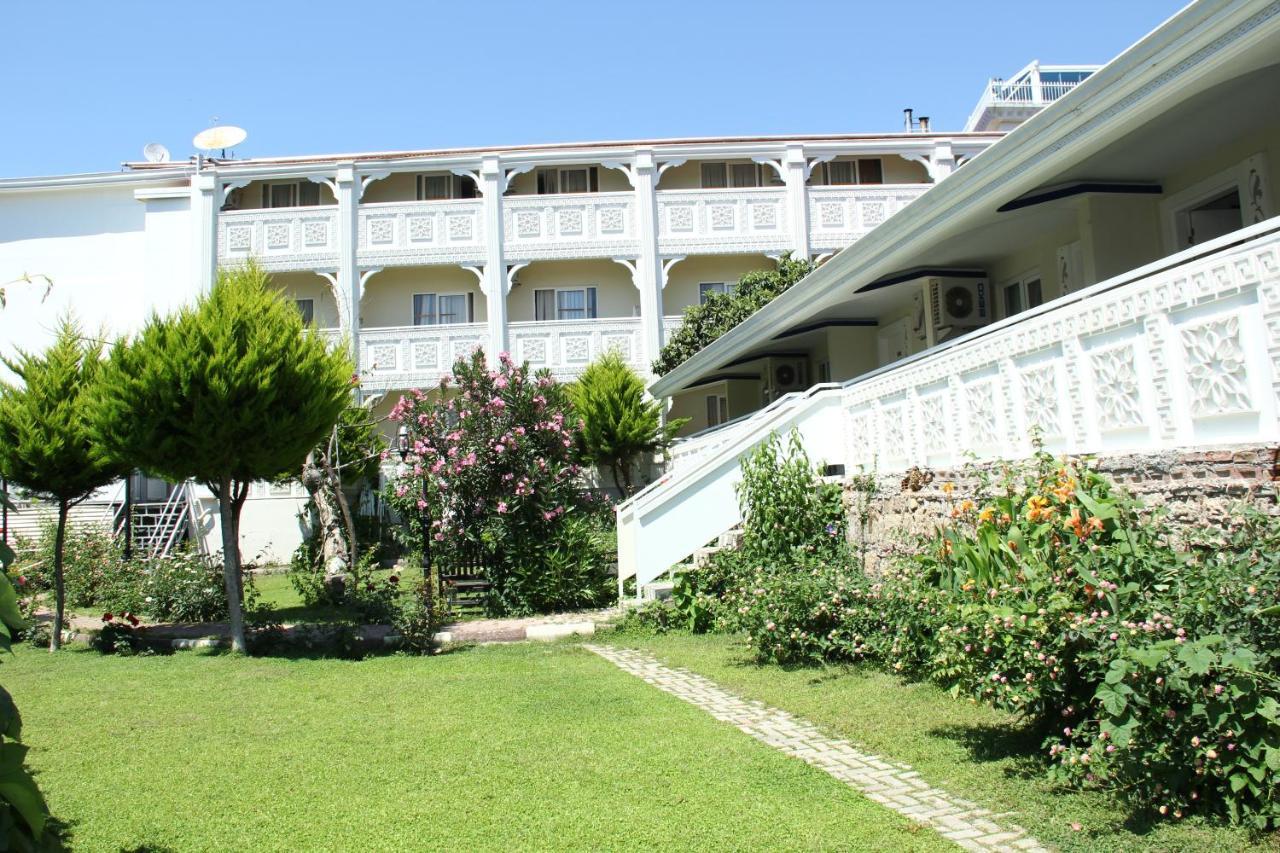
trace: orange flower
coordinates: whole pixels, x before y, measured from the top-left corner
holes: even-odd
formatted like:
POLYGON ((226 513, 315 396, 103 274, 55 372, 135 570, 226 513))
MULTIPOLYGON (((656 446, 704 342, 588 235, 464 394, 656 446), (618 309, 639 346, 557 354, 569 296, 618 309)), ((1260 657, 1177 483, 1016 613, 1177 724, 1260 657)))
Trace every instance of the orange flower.
POLYGON ((950 482, 947 482, 942 485, 942 490, 944 494, 950 497, 954 491, 954 483, 950 482))
POLYGON ((959 509, 962 514, 963 513, 971 512, 975 507, 973 500, 966 499, 960 503, 959 509))
POLYGON ((987 506, 978 514, 978 520, 982 523, 989 523, 993 521, 995 514, 995 507, 987 506))
POLYGON ((1091 517, 1086 525, 1091 532, 1101 532, 1104 527, 1102 520, 1098 517, 1091 517))
POLYGON ((1078 507, 1073 507, 1066 523, 1067 526, 1071 528, 1078 538, 1083 540, 1090 534, 1085 530, 1082 516, 1078 507))

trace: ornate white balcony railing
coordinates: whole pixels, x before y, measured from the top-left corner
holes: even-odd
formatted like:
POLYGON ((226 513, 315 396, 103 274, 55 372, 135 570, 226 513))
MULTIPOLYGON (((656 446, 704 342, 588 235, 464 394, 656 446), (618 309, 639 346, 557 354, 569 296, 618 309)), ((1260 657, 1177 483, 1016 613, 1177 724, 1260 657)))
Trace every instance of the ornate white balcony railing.
POLYGON ((641 319, 632 317, 546 322, 519 322, 509 324, 509 335, 513 358, 517 361, 527 361, 532 369, 547 368, 561 381, 570 381, 576 378, 589 363, 609 350, 617 350, 626 361, 646 376, 649 368, 643 362, 644 355, 641 337, 641 319))
POLYGON ((436 385, 444 374, 448 373, 457 359, 467 357, 478 347, 485 347, 488 339, 487 325, 482 323, 362 329, 359 340, 362 388, 367 391, 381 391, 412 388, 428 388, 436 385))
POLYGON ((635 574, 641 586, 740 520, 732 490, 741 477, 739 459, 775 431, 798 430, 812 458, 885 473, 921 466, 952 469, 969 461, 1026 457, 1032 452, 1035 433, 1050 451, 1073 453, 1155 452, 1172 448, 1280 441, 1280 219, 1272 219, 1066 296, 840 386, 816 387, 785 406, 782 399, 718 444, 704 436, 705 451, 619 507, 620 579, 635 574))
POLYGON ((629 192, 602 193, 526 196, 508 196, 503 199, 504 253, 509 260, 520 261, 560 258, 608 257, 636 254, 637 236, 634 214, 634 195, 629 192))
POLYGON ((784 251, 792 245, 785 189, 761 189, 669 190, 657 192, 659 251, 665 254, 686 254, 784 251))
POLYGON ((481 200, 448 200, 393 203, 361 204, 358 217, 358 248, 360 264, 370 266, 409 265, 435 263, 482 263, 485 251, 485 236, 481 200))
POLYGON ((932 184, 906 184, 902 185, 875 185, 810 187, 808 197, 811 247, 816 251, 835 251, 843 248, 864 235, 925 192, 932 184))
POLYGON ((218 215, 218 261, 223 264, 254 257, 267 270, 289 270, 336 267, 339 249, 338 216, 336 206, 316 207, 298 207, 224 212, 218 215))

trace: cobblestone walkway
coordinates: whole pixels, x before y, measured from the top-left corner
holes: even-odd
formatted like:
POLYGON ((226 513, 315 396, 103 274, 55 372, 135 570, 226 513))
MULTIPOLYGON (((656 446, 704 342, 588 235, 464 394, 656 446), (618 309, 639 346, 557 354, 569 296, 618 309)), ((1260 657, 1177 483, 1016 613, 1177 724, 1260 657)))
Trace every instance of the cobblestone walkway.
POLYGON ((698 707, 719 720, 731 723, 750 736, 816 767, 857 790, 870 799, 927 826, 966 849, 980 851, 1042 851, 1046 849, 1020 827, 1003 821, 1008 815, 998 815, 929 785, 911 767, 857 750, 850 742, 826 736, 815 725, 757 701, 748 701, 687 670, 667 668, 645 652, 584 644, 584 647, 652 685, 698 707))

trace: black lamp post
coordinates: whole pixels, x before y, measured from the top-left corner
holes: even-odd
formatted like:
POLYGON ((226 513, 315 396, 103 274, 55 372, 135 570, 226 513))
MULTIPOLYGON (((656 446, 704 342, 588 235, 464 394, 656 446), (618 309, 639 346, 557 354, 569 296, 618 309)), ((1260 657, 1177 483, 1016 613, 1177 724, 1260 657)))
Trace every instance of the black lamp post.
MULTIPOLYGON (((424 593, 429 603, 434 591, 431 574, 432 563, 431 556, 431 519, 427 478, 425 472, 422 479, 422 506, 419 512, 419 519, 422 535, 424 593)), ((397 432, 397 449, 402 463, 407 465, 408 457, 410 453, 410 440, 408 427, 402 423, 397 432)))

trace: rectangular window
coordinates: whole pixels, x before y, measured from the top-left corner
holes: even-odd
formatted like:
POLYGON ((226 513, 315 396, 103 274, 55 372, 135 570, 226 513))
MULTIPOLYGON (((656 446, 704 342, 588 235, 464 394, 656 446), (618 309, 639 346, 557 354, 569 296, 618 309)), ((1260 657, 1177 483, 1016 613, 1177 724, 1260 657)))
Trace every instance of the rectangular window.
POLYGON ((534 290, 535 312, 535 321, 593 319, 597 318, 597 288, 593 287, 554 290, 550 289, 534 290))
POLYGON ((589 191, 588 170, 583 168, 581 169, 570 169, 562 170, 560 174, 560 185, 562 193, 584 193, 589 191))
POLYGON ((418 180, 418 200, 442 200, 449 199, 452 194, 452 176, 442 175, 419 175, 418 180))
POLYGON ((1042 281, 1038 271, 1032 271, 1004 285, 1002 289, 1004 308, 1004 315, 1008 317, 1029 309, 1037 307, 1043 303, 1042 281))
POLYGON ((718 282, 703 282, 699 284, 699 303, 704 305, 713 294, 723 294, 732 293, 737 284, 732 283, 718 282))
POLYGON ((548 168, 539 169, 537 173, 537 194, 581 193, 599 192, 598 167, 548 168))
POLYGON ((883 184, 883 169, 881 159, 860 159, 858 162, 858 183, 865 184, 883 184))
POLYGON ((320 192, 320 185, 308 180, 283 183, 273 183, 263 184, 262 191, 262 199, 263 207, 270 208, 277 208, 301 206, 316 206, 321 203, 320 192))
POLYGON ((848 185, 857 183, 857 176, 856 163, 849 161, 834 161, 826 164, 827 178, 827 185, 848 185))
POLYGON ((474 294, 465 294, 415 294, 413 298, 414 326, 473 322, 474 314, 474 294))
POLYGON ((701 184, 703 188, 727 188, 727 168, 725 163, 701 163, 701 184))
POLYGON ((414 294, 413 299, 413 311, 414 317, 413 326, 436 325, 436 294, 414 294))
POLYGON ((305 325, 311 325, 314 321, 314 299, 308 298, 304 299, 296 299, 295 302, 297 309, 305 325))
POLYGON ((727 397, 718 395, 708 395, 706 398, 706 404, 707 422, 709 427, 714 427, 726 422, 728 419, 728 414, 727 397))
POLYGON ((731 171, 732 187, 739 188, 755 187, 759 186, 759 165, 752 163, 748 164, 732 164, 731 171))

